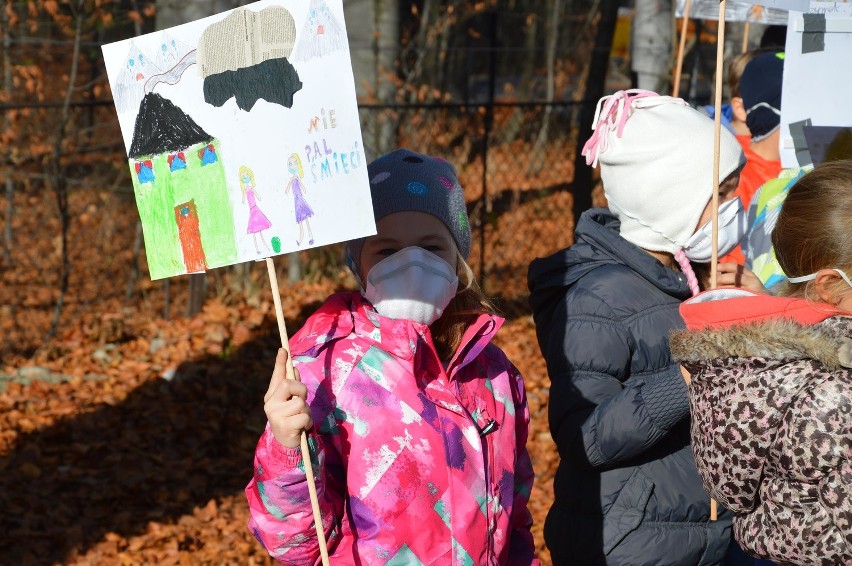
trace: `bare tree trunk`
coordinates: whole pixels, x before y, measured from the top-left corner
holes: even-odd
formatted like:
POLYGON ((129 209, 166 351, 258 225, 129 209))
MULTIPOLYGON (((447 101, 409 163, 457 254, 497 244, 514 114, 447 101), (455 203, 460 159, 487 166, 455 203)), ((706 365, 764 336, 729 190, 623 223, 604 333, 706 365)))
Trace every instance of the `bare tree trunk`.
POLYGON ((303 276, 303 270, 301 254, 299 251, 295 251, 287 255, 288 261, 288 282, 292 284, 301 280, 303 276))
POLYGON ((80 47, 84 17, 84 0, 79 0, 74 10, 76 22, 71 66, 68 85, 63 103, 61 120, 55 138, 53 151, 50 160, 52 183, 56 197, 60 220, 60 233, 61 258, 59 294, 55 307, 53 319, 45 340, 49 340, 56 334, 61 316, 70 276, 70 262, 68 250, 68 237, 70 218, 68 203, 68 184, 64 169, 61 162, 62 156, 62 144, 65 137, 70 116, 70 103, 76 85, 79 63, 80 47))
MULTIPOLYGON (((537 31, 539 18, 534 14, 530 14, 527 19, 525 30, 525 61, 520 82, 519 95, 519 101, 523 102, 529 100, 531 92, 530 88, 532 83, 533 74, 535 70, 536 59, 537 31)), ((524 107, 517 107, 499 135, 499 143, 511 143, 517 137, 524 118, 524 107)))
POLYGON ((164 311, 163 315, 165 320, 170 320, 170 314, 171 292, 171 280, 167 278, 164 281, 164 311))
MULTIPOLYGON (((356 94, 361 102, 367 100, 380 104, 392 103, 397 91, 389 76, 395 72, 395 67, 399 54, 399 3, 389 0, 348 0, 343 3, 355 82, 356 94)), ((362 131, 367 159, 370 160, 396 147, 396 120, 386 111, 378 112, 371 110, 362 117, 362 131)))
POLYGON ((590 59, 583 99, 587 102, 581 107, 579 122, 580 139, 578 141, 578 149, 575 153, 575 164, 574 179, 572 183, 573 205, 575 224, 582 212, 592 206, 592 170, 586 163, 579 149, 591 131, 595 110, 595 102, 604 94, 608 65, 617 18, 619 0, 600 0, 600 18, 598 22, 594 48, 590 59))
POLYGON ((548 142, 550 118, 552 111, 552 105, 555 95, 555 59, 560 27, 561 0, 550 0, 548 36, 548 43, 546 56, 547 82, 546 100, 548 104, 545 108, 542 118, 542 124, 532 152, 533 157, 530 161, 528 172, 534 174, 540 171, 544 163, 546 155, 545 148, 548 142))
MULTIPOLYGON (((136 229, 134 240, 130 274, 127 285, 125 295, 126 300, 129 300, 133 295, 139 275, 139 258, 143 241, 143 232, 141 220, 137 220, 136 229)), ((134 33, 138 38, 142 33, 142 26, 140 20, 134 20, 134 33)), ((133 0, 132 5, 135 10, 139 10, 137 0, 133 0)), ((168 318, 168 310, 166 310, 166 318, 168 318)))
POLYGON ((189 296, 187 306, 187 317, 191 317, 201 312, 206 299, 208 287, 208 280, 205 273, 199 274, 191 274, 189 280, 189 296))
POLYGON ((254 262, 247 262, 233 266, 233 277, 231 277, 229 284, 230 289, 241 293, 250 301, 257 295, 260 289, 257 283, 252 276, 252 269, 255 264, 254 262))
POLYGON ((128 281, 125 294, 125 299, 128 300, 133 296, 139 276, 139 258, 141 251, 143 239, 143 233, 141 220, 137 220, 133 248, 131 264, 131 272, 128 281))
MULTIPOLYGON (((133 20, 134 24, 134 35, 138 37, 138 36, 142 35, 142 22, 138 17, 133 20)), ((131 0, 131 4, 133 8, 137 13, 140 12, 139 5, 137 0, 131 0)), ((158 4, 157 9, 157 14, 159 17, 160 8, 158 4)))
MULTIPOLYGON (((7 169, 5 176, 6 201, 6 207, 4 233, 4 254, 8 262, 12 263, 12 250, 13 242, 12 219, 15 212, 14 203, 14 184, 11 169, 12 164, 8 161, 4 164, 7 169)), ((8 15, 5 9, 1 9, 0 14, 3 32, 3 57, 4 79, 4 91, 7 96, 7 100, 10 100, 12 89, 12 70, 10 52, 11 41, 8 15)), ((4 119, 4 126, 7 131, 11 126, 11 120, 7 112, 4 119)))
MULTIPOLYGON (((421 16, 419 27, 416 39, 413 43, 416 54, 415 62, 411 70, 407 73, 406 80, 406 85, 421 78, 422 77, 424 62, 429 53, 426 48, 429 32, 433 24, 432 19, 432 13, 437 11, 439 4, 438 0, 423 0, 421 16)), ((413 103, 419 102, 414 95, 409 96, 409 101, 413 103)))
POLYGON ((670 84, 669 62, 672 37, 672 4, 670 0, 636 0, 631 47, 632 70, 636 75, 636 84, 638 88, 659 92, 670 92, 671 88, 665 88, 670 84))
MULTIPOLYGON (((395 72, 397 62, 399 58, 399 3, 387 0, 375 0, 375 6, 374 25, 377 32, 374 36, 374 56, 377 81, 376 90, 380 102, 386 104, 395 102, 396 88, 394 83, 388 75, 395 72)), ((397 134, 398 122, 390 113, 386 112, 375 121, 377 125, 374 150, 376 152, 373 157, 387 153, 397 146, 397 134)))

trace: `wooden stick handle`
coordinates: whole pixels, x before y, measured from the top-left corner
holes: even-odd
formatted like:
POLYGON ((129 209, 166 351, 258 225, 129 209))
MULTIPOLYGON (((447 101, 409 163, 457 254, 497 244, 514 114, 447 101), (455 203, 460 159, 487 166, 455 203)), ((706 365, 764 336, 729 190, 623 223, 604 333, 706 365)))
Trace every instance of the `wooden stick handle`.
MULTIPOLYGON (((306 432, 302 430, 301 437, 301 449, 314 519, 315 528, 323 566, 329 566, 329 559, 326 540, 325 538, 312 466, 312 462, 306 432)), ((272 257, 265 259, 269 275, 276 315, 282 347, 287 351, 286 374, 287 379, 295 379, 295 375, 283 311, 277 277, 272 257)))
POLYGON ((716 289, 718 285, 717 271, 718 267, 718 230, 719 226, 718 213, 719 205, 721 124, 721 116, 724 58, 725 20, 726 0, 720 0, 718 26, 715 89, 714 138, 713 173, 712 214, 712 244, 711 269, 711 278, 710 285, 711 289, 716 289))
POLYGON ((672 92, 672 97, 677 98, 679 94, 682 71, 684 56, 686 38, 691 5, 691 0, 686 0, 682 23, 674 77, 672 92))
MULTIPOLYGON (((715 94, 714 139, 713 185, 712 202, 712 245, 711 268, 711 289, 716 289, 718 285, 718 251, 719 205, 721 125, 722 83, 724 64, 724 49, 726 0, 720 0, 718 24, 716 68, 715 94)), ((711 497, 710 504, 710 521, 717 521, 717 501, 711 497)))

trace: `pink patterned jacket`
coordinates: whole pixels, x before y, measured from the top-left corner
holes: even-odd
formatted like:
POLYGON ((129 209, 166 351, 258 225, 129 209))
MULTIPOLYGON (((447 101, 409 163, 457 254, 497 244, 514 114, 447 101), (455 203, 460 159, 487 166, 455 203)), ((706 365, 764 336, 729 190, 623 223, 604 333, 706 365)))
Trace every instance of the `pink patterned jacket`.
MULTIPOLYGON (((381 317, 359 293, 333 294, 292 339, 290 347, 308 393, 314 425, 309 437, 314 475, 332 565, 402 565, 437 564, 446 565, 536 564, 528 501, 534 477, 526 445, 529 417, 522 378, 498 347, 490 343, 504 320, 485 314, 469 327, 455 356, 445 368, 437 357, 427 325, 381 317)), ((285 564, 317 564, 319 553, 301 451, 280 446, 267 427, 256 448, 254 475, 246 489, 251 515, 249 528, 273 557, 285 564)))

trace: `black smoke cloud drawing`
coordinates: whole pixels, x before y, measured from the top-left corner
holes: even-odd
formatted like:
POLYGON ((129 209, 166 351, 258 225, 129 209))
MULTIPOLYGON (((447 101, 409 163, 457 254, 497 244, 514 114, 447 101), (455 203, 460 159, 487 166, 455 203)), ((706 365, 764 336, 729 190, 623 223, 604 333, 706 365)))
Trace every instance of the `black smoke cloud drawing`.
POLYGON ((220 107, 233 97, 241 110, 250 111, 258 100, 262 99, 289 108, 293 105, 294 96, 303 86, 296 70, 288 60, 296 39, 296 27, 294 19, 288 10, 280 6, 274 6, 256 12, 246 9, 237 9, 224 19, 210 26, 203 32, 198 44, 198 62, 201 74, 204 78, 204 98, 207 103, 220 107))

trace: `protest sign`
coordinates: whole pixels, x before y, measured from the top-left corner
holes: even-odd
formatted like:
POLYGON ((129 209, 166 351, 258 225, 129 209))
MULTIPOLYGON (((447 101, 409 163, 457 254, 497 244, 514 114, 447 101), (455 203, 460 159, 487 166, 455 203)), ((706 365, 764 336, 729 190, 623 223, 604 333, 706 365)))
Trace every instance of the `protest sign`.
MULTIPOLYGON (((802 0, 793 0, 789 2, 768 0, 758 4, 747 2, 726 2, 725 19, 730 22, 744 22, 765 24, 786 25, 788 8, 783 8, 780 4, 791 5, 802 0)), ((690 0, 687 17, 695 19, 718 20, 719 14, 719 0, 690 0)), ((687 0, 676 0, 676 17, 681 18, 687 13, 687 0)), ((804 9, 807 9, 807 0, 804 0, 804 9)))
MULTIPOLYGON (((832 127, 839 128, 852 126, 852 108, 848 103, 852 95, 852 79, 849 55, 852 51, 852 2, 811 2, 810 11, 806 14, 791 12, 789 19, 782 89, 780 151, 783 168, 813 165, 814 159, 810 152, 807 131, 807 127, 832 127)), ((822 138, 813 130, 810 137, 816 145, 822 138)), ((815 148, 815 152, 824 152, 825 147, 815 148)))
POLYGON ((375 231, 355 90, 341 0, 264 0, 224 13, 102 47, 127 154, 134 190, 143 228, 151 279, 157 279, 205 270, 370 235, 375 231))
MULTIPOLYGON (((162 31, 106 45, 102 49, 128 158, 133 187, 145 237, 146 255, 152 280, 265 258, 270 280, 282 347, 290 351, 274 264, 270 256, 367 236, 376 232, 343 10, 342 0, 265 0, 162 31)), ((305 468, 322 563, 327 566, 329 561, 312 468, 305 468)), ((287 379, 295 379, 291 355, 286 364, 287 379)), ((305 431, 301 435, 302 454, 310 454, 305 431)))

